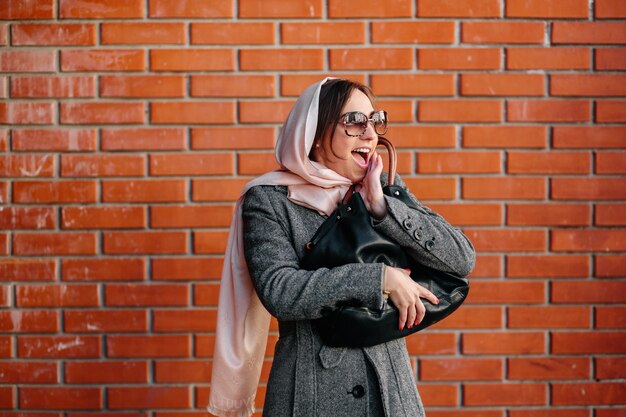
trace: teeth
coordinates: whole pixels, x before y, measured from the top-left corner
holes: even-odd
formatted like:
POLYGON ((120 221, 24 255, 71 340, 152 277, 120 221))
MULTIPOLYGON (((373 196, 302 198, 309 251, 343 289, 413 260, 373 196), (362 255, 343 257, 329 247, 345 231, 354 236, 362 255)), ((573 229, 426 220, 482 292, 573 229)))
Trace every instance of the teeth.
POLYGON ((353 151, 354 152, 365 153, 369 153, 370 151, 370 149, 366 148, 358 148, 353 151))

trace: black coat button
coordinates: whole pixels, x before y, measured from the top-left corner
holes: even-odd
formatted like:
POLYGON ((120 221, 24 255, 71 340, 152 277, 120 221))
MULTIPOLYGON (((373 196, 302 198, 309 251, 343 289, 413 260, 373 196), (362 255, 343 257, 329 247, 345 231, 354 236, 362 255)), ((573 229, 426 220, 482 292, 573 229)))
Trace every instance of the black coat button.
POLYGON ((415 230, 413 234, 414 238, 418 241, 419 241, 423 238, 422 237, 419 231, 417 230, 415 230))
POLYGON ((403 225, 405 229, 409 230, 413 229, 413 224, 411 220, 410 219, 406 219, 403 221, 403 225))
POLYGON ((365 390, 363 386, 361 385, 355 385, 357 386, 353 387, 352 391, 347 392, 350 393, 356 398, 362 398, 365 394, 365 390))
POLYGON ((435 244, 434 241, 430 240, 426 242, 425 245, 426 250, 431 251, 433 248, 435 244))

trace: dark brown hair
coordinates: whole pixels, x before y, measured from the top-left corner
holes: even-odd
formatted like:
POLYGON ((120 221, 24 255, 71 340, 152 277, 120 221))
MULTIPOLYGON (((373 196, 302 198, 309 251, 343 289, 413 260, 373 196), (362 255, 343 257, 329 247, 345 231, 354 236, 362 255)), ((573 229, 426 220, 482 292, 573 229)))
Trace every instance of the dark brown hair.
POLYGON ((318 118, 316 134, 315 133, 314 144, 322 140, 329 130, 333 132, 337 125, 343 108, 349 99, 354 90, 359 90, 365 94, 370 100, 375 107, 375 96, 369 87, 354 81, 343 79, 331 79, 321 86, 319 101, 318 118))

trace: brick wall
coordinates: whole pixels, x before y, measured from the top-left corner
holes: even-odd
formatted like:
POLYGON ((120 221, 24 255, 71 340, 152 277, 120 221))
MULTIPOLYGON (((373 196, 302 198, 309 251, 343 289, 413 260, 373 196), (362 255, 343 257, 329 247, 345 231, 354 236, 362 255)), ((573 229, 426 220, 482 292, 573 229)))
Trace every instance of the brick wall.
MULTIPOLYGON (((0 416, 201 416, 208 397, 220 268, 234 201, 247 180, 275 167, 272 148, 279 127, 300 91, 327 74, 346 76, 371 84, 394 123, 388 135, 399 148, 399 169, 416 195, 470 235, 479 253, 468 304, 440 325, 406 339, 429 417, 626 417, 626 73, 626 1, 616 0, 0 0, 0 229, 0 416)), ((261 404, 277 330, 274 322, 259 394, 261 404)))

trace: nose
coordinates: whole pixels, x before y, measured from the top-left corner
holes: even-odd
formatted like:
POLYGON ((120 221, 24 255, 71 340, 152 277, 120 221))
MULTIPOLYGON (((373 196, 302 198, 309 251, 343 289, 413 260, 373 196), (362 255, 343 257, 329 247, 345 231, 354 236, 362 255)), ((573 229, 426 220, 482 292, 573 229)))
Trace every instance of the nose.
POLYGON ((375 130, 373 122, 369 121, 368 120, 366 129, 361 138, 370 140, 377 139, 378 135, 375 130))

